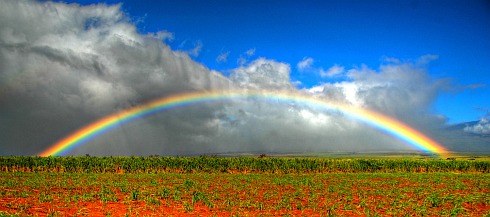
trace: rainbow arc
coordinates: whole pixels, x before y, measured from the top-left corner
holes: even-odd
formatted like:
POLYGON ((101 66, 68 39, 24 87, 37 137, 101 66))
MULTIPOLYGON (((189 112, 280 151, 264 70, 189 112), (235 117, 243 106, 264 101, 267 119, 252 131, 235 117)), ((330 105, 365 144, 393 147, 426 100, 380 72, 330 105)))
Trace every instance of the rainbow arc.
POLYGON ((178 94, 157 99, 141 105, 117 112, 100 119, 83 127, 71 134, 63 138, 37 155, 41 156, 62 155, 107 131, 117 126, 137 119, 146 116, 166 110, 178 107, 200 103, 226 100, 255 98, 258 99, 301 103, 325 107, 327 109, 337 110, 342 112, 353 118, 385 132, 390 135, 399 139, 417 150, 438 155, 449 153, 444 147, 422 133, 395 119, 376 112, 361 108, 335 102, 298 93, 270 91, 254 91, 231 90, 227 91, 194 92, 178 94))

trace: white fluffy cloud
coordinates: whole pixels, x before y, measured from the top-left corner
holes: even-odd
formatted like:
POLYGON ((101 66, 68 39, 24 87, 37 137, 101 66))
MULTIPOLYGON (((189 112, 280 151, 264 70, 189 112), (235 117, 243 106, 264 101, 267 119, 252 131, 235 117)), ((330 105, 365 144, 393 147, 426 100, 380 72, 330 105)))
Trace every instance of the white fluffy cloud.
POLYGON ((252 62, 246 66, 242 66, 234 70, 230 77, 230 78, 234 83, 243 88, 278 89, 290 89, 292 86, 290 80, 290 68, 289 64, 277 62, 272 60, 268 60, 263 58, 259 58, 252 62))
POLYGON ((482 118, 479 122, 474 125, 470 126, 467 126, 463 129, 467 132, 476 134, 484 136, 489 136, 490 134, 490 120, 486 118, 482 118))
POLYGON ((435 100, 439 91, 445 87, 446 83, 434 82, 429 78, 427 71, 427 67, 415 63, 407 62, 383 65, 378 70, 374 70, 365 66, 348 70, 346 75, 350 80, 332 83, 325 83, 310 89, 310 91, 328 98, 375 110, 381 113, 389 115, 414 125, 422 127, 429 123, 437 123, 438 126, 446 121, 439 116, 431 114, 432 104, 435 100))

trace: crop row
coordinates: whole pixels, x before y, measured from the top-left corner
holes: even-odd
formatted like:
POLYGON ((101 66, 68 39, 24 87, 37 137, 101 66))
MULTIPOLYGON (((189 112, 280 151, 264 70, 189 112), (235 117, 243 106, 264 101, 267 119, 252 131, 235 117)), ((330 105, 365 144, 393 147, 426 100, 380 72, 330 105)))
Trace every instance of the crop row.
POLYGON ((490 174, 420 173, 387 173, 282 174, 180 174, 172 173, 160 174, 54 173, 0 173, 0 215, 37 216, 200 216, 428 216, 490 216, 490 174))
POLYGON ((178 173, 277 173, 281 174, 296 173, 335 173, 339 172, 346 173, 370 172, 374 173, 383 172, 467 172, 490 173, 490 161, 447 160, 439 159, 339 159, 317 158, 264 158, 242 157, 233 158, 215 157, 129 157, 94 157, 90 156, 72 157, 44 157, 12 156, 10 157, 0 157, 0 171, 7 172, 51 172, 100 173, 165 173, 169 172, 178 173))

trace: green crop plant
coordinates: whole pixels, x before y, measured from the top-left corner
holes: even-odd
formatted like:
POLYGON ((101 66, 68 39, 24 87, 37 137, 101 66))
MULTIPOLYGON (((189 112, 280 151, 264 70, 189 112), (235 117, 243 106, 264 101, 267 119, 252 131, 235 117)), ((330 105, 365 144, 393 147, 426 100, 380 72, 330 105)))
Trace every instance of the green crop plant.
POLYGON ((174 189, 173 196, 173 198, 175 201, 179 201, 180 200, 182 196, 182 192, 177 189, 174 189))
POLYGON ((186 201, 185 202, 184 200, 183 205, 185 212, 191 212, 195 209, 194 208, 193 204, 190 203, 186 201))
MULTIPOLYGON (((249 173, 277 173, 281 174, 298 173, 327 173, 346 172, 350 173, 403 172, 477 172, 486 173, 490 172, 490 161, 486 160, 473 161, 463 160, 454 160, 432 159, 423 160, 417 159, 339 159, 317 158, 258 158, 248 157, 230 158, 208 157, 104 157, 36 157, 21 156, 17 157, 0 157, 0 170, 6 172, 19 171, 42 172, 101 173, 116 173, 120 172, 131 173, 155 173, 168 172, 191 173, 226 173, 230 172, 249 173)), ((151 183, 157 185, 157 180, 151 183)))
POLYGON ((197 185, 197 182, 193 180, 184 180, 184 182, 182 184, 183 189, 187 191, 191 189, 192 188, 197 185))
POLYGON ((426 200, 430 206, 434 207, 438 207, 442 205, 443 200, 440 195, 436 193, 433 193, 429 195, 426 199, 426 200))
POLYGON ((139 199, 141 193, 140 190, 136 189, 134 189, 133 191, 132 189, 131 196, 131 200, 132 200, 134 201, 139 199))
POLYGON ((38 198, 40 202, 51 202, 53 200, 51 195, 44 192, 43 192, 39 194, 38 198))
POLYGON ((159 200, 149 195, 145 197, 144 202, 145 200, 147 204, 152 205, 159 205, 162 203, 159 200))
POLYGON ((169 187, 166 186, 164 187, 160 190, 159 189, 158 193, 161 199, 166 199, 170 197, 171 195, 171 191, 169 187))

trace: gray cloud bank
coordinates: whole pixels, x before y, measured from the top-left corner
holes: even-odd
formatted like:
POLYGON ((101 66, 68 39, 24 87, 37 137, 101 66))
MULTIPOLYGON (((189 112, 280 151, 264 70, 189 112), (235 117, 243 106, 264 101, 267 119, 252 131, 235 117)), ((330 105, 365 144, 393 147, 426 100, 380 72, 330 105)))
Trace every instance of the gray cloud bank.
POLYGON ((467 132, 484 136, 490 136, 490 120, 487 118, 482 118, 479 122, 473 125, 467 126, 463 129, 467 132))
MULTIPOLYGON (((225 76, 192 60, 188 51, 172 50, 164 41, 173 35, 165 31, 145 35, 138 32, 135 26, 122 11, 120 5, 104 5, 81 6, 72 4, 18 0, 3 0, 0 5, 0 155, 34 155, 75 130, 111 113, 158 98, 182 92, 216 90, 236 88, 249 89, 286 90, 360 106, 394 117, 418 129, 440 141, 449 149, 474 151, 490 149, 488 139, 483 137, 471 137, 474 145, 462 147, 444 139, 446 118, 431 112, 431 105, 441 91, 448 89, 451 85, 443 80, 432 80, 427 73, 427 63, 435 56, 429 55, 412 62, 393 61, 385 63, 375 70, 365 67, 337 70, 334 76, 346 78, 342 82, 322 83, 309 89, 297 89, 290 78, 291 65, 264 58, 256 59, 233 70, 230 76, 225 76)), ((208 103, 174 109, 140 119, 117 127, 73 150, 68 154, 117 155, 173 155, 233 152, 299 152, 332 151, 411 150, 407 145, 377 130, 337 113, 303 105, 274 103, 254 100, 231 100, 218 103, 208 103)), ((488 131, 488 122, 482 122, 465 130, 483 134, 488 131)), ((203 44, 199 42, 198 50, 191 55, 197 55, 203 44)))

